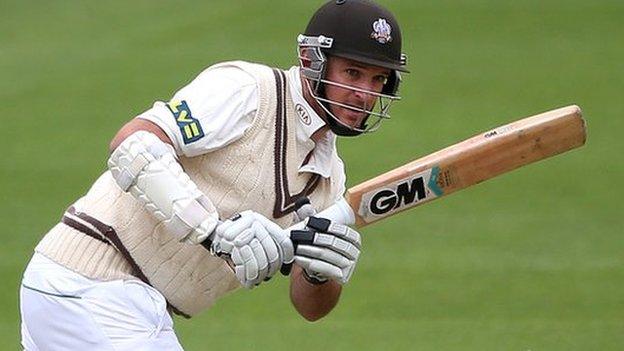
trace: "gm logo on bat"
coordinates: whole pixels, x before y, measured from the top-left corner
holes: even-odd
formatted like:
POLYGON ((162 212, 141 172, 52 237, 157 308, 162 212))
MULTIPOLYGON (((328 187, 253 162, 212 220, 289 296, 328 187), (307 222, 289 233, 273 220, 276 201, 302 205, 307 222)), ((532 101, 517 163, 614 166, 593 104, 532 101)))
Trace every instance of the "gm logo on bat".
POLYGON ((361 206, 358 214, 367 222, 369 222, 416 205, 443 195, 443 193, 438 184, 438 179, 440 171, 437 166, 411 176, 387 185, 386 187, 366 193, 362 196, 361 206))

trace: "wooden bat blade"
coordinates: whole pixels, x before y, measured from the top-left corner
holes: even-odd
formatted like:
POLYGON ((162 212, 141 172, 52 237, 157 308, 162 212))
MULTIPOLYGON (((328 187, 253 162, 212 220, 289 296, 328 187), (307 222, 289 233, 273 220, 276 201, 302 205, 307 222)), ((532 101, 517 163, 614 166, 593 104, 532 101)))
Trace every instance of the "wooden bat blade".
POLYGON ((488 131, 399 167, 348 189, 345 198, 355 215, 355 226, 361 227, 408 209, 468 187, 520 167, 570 150, 582 146, 586 139, 586 126, 580 107, 572 105, 519 120, 488 131))

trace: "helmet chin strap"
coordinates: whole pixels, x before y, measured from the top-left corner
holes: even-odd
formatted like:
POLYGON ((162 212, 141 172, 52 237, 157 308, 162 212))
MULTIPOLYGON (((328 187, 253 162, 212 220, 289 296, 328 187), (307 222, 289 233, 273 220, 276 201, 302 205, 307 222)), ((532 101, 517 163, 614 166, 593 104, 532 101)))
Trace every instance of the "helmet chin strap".
POLYGON ((361 131, 348 127, 344 126, 338 119, 331 115, 327 117, 327 122, 331 131, 337 135, 351 137, 361 135, 366 127, 363 121, 359 129, 363 129, 361 131))

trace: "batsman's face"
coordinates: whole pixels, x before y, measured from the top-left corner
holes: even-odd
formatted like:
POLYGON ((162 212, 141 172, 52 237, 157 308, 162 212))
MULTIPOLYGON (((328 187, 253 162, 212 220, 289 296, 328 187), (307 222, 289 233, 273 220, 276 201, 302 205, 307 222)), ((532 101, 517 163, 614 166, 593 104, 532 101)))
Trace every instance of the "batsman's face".
MULTIPOLYGON (((340 103, 346 105, 361 109, 372 110, 376 102, 377 96, 364 92, 366 91, 377 93, 381 92, 391 72, 389 69, 379 67, 365 64, 352 60, 334 56, 329 57, 326 75, 326 79, 346 86, 357 88, 358 90, 327 84, 325 87, 325 94, 326 98, 340 103)), ((367 113, 360 111, 355 111, 346 107, 330 104, 330 111, 342 122, 353 127, 359 127, 368 115, 367 113)))

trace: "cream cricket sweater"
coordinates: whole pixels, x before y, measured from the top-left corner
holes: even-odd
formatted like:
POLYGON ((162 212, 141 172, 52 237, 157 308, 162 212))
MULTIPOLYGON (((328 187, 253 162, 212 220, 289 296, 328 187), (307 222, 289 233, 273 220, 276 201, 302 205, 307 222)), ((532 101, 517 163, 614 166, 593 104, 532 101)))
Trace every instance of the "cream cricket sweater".
MULTIPOLYGON (((256 77, 258 84, 259 107, 252 123, 241 138, 226 147, 197 157, 179 159, 185 170, 198 186, 212 201, 218 210, 221 218, 227 218, 237 212, 251 209, 273 219, 284 228, 292 223, 293 206, 298 197, 307 194, 318 211, 327 207, 341 195, 337 193, 343 185, 336 183, 342 170, 334 169, 330 178, 325 178, 308 173, 297 173, 302 161, 297 159, 297 146, 295 132, 296 115, 284 73, 261 65, 237 61, 221 64, 238 66, 256 77)), ((105 172, 94 184, 87 194, 73 205, 78 210, 112 227, 123 245, 151 285, 163 294, 171 306, 186 316, 192 316, 211 306, 216 299, 240 286, 230 268, 221 259, 211 256, 205 247, 178 243, 131 195, 120 190, 109 173, 105 172)), ((36 248, 36 251, 72 270, 91 278, 105 280, 137 278, 127 259, 114 247, 59 222, 48 232, 36 248)))

